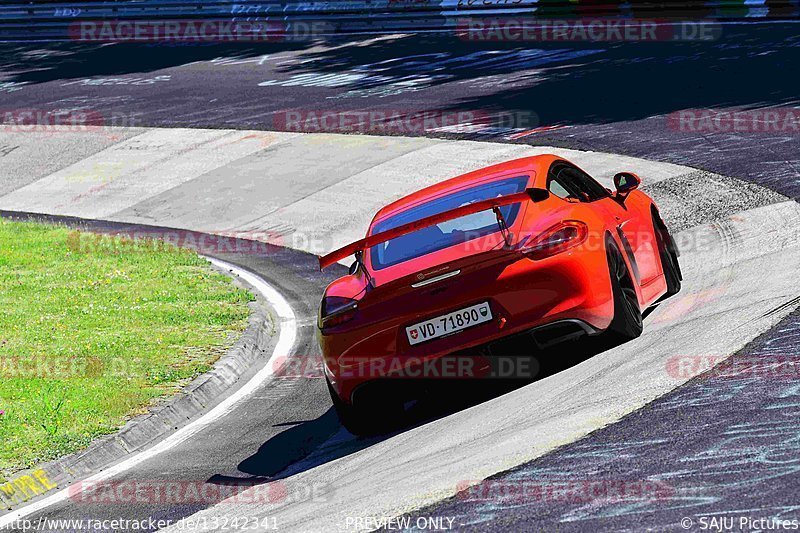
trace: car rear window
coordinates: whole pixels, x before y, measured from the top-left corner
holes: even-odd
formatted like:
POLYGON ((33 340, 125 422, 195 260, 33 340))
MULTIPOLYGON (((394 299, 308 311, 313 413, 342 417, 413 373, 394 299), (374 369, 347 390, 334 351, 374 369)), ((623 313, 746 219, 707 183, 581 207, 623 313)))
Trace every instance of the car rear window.
MULTIPOLYGON (((494 213, 489 210, 468 215, 419 230, 374 246, 370 250, 372 269, 378 270, 460 243, 499 231, 494 213)), ((405 224, 476 202, 521 192, 526 188, 529 176, 520 176, 490 182, 453 193, 412 208, 378 223, 372 228, 372 234, 380 233, 405 224)), ((499 208, 509 226, 513 224, 521 204, 513 204, 499 208)))

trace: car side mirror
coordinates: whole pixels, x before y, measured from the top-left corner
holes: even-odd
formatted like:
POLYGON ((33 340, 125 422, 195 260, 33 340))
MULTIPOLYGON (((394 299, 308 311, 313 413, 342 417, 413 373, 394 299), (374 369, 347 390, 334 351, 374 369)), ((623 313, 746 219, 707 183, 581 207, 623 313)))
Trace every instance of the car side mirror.
POLYGON ((533 202, 536 203, 541 202, 547 200, 550 196, 549 191, 545 189, 531 188, 527 188, 526 191, 533 202))
POLYGON ((641 183, 641 179, 635 173, 629 172, 620 172, 615 175, 613 179, 615 187, 617 192, 617 196, 624 199, 631 191, 638 188, 641 183))
POLYGON ((360 265, 358 260, 355 260, 350 266, 348 270, 349 275, 354 275, 358 272, 359 268, 360 265))

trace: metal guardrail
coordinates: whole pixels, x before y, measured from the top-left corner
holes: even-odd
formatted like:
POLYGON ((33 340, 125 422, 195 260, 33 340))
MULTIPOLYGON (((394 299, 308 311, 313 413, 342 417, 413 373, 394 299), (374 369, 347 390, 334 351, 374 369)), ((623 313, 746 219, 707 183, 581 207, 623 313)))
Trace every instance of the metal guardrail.
POLYGON ((278 21, 288 24, 306 21, 325 21, 339 33, 360 32, 414 31, 452 28, 458 18, 484 16, 516 16, 580 18, 593 17, 716 19, 747 18, 792 18, 800 16, 800 0, 756 0, 660 0, 598 3, 566 0, 307 0, 303 1, 279 0, 87 0, 80 2, 57 0, 33 0, 0 5, 0 40, 70 40, 70 28, 84 21, 224 20, 245 23, 278 21))

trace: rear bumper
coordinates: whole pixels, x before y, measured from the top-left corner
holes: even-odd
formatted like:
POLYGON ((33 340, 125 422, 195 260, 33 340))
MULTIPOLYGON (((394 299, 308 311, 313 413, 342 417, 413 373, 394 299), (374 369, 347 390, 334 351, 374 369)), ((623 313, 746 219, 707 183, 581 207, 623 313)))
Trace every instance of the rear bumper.
POLYGON ((540 261, 524 259, 506 266, 488 279, 485 273, 471 278, 463 276, 453 278, 452 285, 432 285, 430 295, 422 291, 410 295, 408 300, 394 299, 387 303, 374 304, 375 313, 364 318, 383 315, 392 317, 379 323, 356 324, 346 331, 320 336, 325 372, 334 389, 343 401, 351 404, 355 391, 370 381, 390 379, 401 388, 406 381, 432 379, 472 379, 488 377, 492 343, 528 334, 531 348, 521 355, 533 355, 536 348, 545 348, 569 338, 599 333, 607 328, 613 316, 613 301, 605 251, 578 249, 540 261), (407 326, 462 308, 488 301, 492 311, 493 320, 450 335, 412 346, 404 334, 407 326), (425 314, 419 312, 421 300, 425 302, 425 314))
POLYGON ((354 364, 338 365, 336 374, 325 361, 324 370, 335 391, 344 402, 351 403, 358 397, 377 392, 386 395, 398 390, 415 387, 419 382, 440 380, 513 379, 532 379, 536 374, 530 374, 530 367, 522 359, 534 355, 535 350, 544 350, 560 343, 586 336, 598 335, 604 331, 580 319, 566 318, 542 324, 520 332, 509 331, 508 334, 477 345, 450 352, 418 357, 399 356, 378 358, 363 358, 357 361, 351 360, 354 364), (521 344, 530 348, 520 354, 512 351, 521 344), (498 363, 503 367, 498 375, 498 363), (515 363, 514 359, 520 359, 520 363, 515 363))
POLYGON ((545 349, 562 342, 578 338, 582 336, 592 336, 602 333, 603 330, 596 328, 581 320, 573 319, 564 319, 534 328, 529 332, 537 346, 538 349, 545 349))

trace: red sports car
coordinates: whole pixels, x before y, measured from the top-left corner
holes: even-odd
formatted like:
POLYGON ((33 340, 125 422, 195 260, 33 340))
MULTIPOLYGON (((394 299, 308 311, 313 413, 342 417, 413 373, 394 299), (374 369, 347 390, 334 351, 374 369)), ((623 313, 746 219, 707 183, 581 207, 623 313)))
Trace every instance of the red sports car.
POLYGON ((549 345, 575 336, 604 333, 626 341, 642 334, 642 311, 664 296, 679 292, 682 280, 676 247, 652 198, 638 189, 640 178, 625 171, 614 176, 615 192, 608 190, 575 165, 555 155, 540 155, 494 165, 444 181, 391 203, 376 214, 365 238, 320 258, 321 269, 354 254, 355 260, 348 274, 327 286, 319 310, 319 338, 329 390, 342 423, 353 433, 369 432, 377 416, 374 385, 394 376, 425 378, 438 360, 458 361, 457 355, 513 335, 530 335, 532 347, 549 345))

